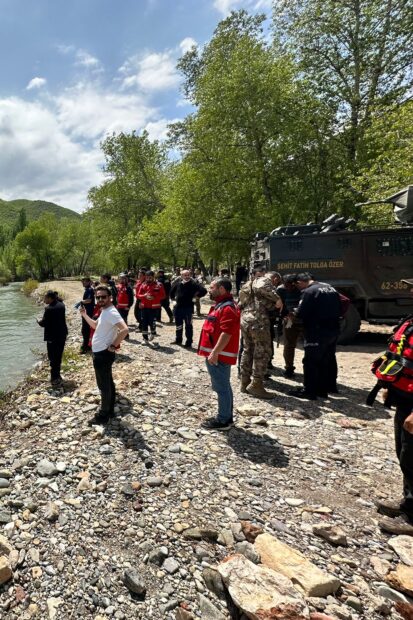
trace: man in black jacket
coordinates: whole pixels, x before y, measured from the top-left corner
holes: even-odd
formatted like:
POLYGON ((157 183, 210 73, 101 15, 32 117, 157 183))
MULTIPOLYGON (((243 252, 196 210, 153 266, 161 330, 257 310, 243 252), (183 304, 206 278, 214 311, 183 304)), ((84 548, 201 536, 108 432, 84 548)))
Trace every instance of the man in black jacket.
POLYGON ((336 390, 337 367, 336 356, 336 345, 339 332, 339 322, 341 314, 341 305, 339 293, 329 284, 315 281, 311 275, 307 273, 297 274, 296 283, 297 288, 302 291, 300 302, 297 309, 291 314, 291 318, 297 318, 303 321, 304 341, 304 357, 303 361, 304 379, 304 388, 300 390, 293 390, 288 393, 295 397, 315 400, 319 397, 326 398, 329 392, 336 390))
POLYGON ((44 297, 44 303, 47 304, 42 320, 38 320, 38 324, 44 328, 44 339, 47 343, 47 351, 51 369, 51 382, 53 386, 60 386, 62 383, 62 378, 60 374, 62 357, 68 332, 65 317, 65 306, 59 298, 57 292, 49 290, 44 297))
POLYGON ((183 338, 183 327, 185 323, 185 333, 186 337, 185 348, 191 348, 193 339, 193 328, 192 324, 193 308, 193 300, 195 296, 202 297, 206 295, 207 291, 204 287, 193 279, 189 270, 181 270, 181 276, 174 281, 172 285, 170 295, 172 300, 175 300, 176 304, 174 308, 174 312, 176 327, 176 339, 171 343, 181 345, 183 338))

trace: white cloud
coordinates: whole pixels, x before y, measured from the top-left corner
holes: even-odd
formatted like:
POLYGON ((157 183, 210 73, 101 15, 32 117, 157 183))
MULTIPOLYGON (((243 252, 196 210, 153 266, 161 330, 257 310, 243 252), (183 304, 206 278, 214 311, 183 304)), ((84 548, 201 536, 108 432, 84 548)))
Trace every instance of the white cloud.
POLYGON ((149 52, 142 56, 135 56, 130 58, 119 70, 124 76, 122 84, 123 88, 137 87, 147 92, 166 90, 176 88, 179 83, 179 76, 175 68, 176 60, 173 55, 172 50, 158 53, 154 52, 149 52))
POLYGON ((101 69, 100 62, 97 58, 90 54, 85 50, 79 49, 76 53, 76 65, 84 67, 90 69, 101 69))
POLYGON ((42 104, 29 102, 16 98, 0 99, 0 150, 3 154, 0 163, 0 196, 5 199, 21 198, 42 199, 56 202, 66 207, 81 210, 86 204, 87 189, 101 179, 101 173, 99 169, 100 155, 96 150, 91 150, 71 140, 61 129, 54 114, 42 104))
POLYGON ((198 45, 196 41, 196 40, 191 37, 186 37, 180 42, 179 47, 182 53, 183 54, 184 54, 189 51, 193 46, 197 47, 198 45))
POLYGON ((34 77, 33 80, 32 78, 26 87, 26 90, 29 90, 38 89, 44 86, 47 82, 48 81, 44 78, 38 77, 34 77))
POLYGON ((130 95, 104 90, 95 85, 89 85, 81 83, 75 87, 66 90, 55 99, 57 110, 57 118, 62 128, 74 138, 98 141, 105 135, 113 132, 139 130, 143 128, 147 122, 157 116, 157 110, 147 104, 142 96, 137 94, 130 95))
POLYGON ((214 0, 213 4, 214 8, 220 12, 225 17, 231 10, 235 10, 239 8, 243 8, 253 10, 270 10, 272 5, 272 0, 214 0))
POLYGON ((168 124, 177 122, 183 119, 174 118, 176 119, 169 119, 163 118, 156 121, 152 121, 148 122, 145 128, 148 132, 149 136, 151 140, 164 140, 167 138, 168 128, 168 124))

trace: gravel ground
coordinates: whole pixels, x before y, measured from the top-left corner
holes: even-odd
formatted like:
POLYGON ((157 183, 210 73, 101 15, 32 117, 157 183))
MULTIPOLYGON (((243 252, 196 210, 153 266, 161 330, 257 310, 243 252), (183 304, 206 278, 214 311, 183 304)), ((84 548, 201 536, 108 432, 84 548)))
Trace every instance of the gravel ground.
MULTIPOLYGON (((78 356, 80 321, 72 306, 81 296, 80 283, 58 282, 50 286, 64 291, 70 321, 69 352, 63 373, 68 381, 65 390, 52 390, 47 383, 47 366, 38 367, 4 404, 0 433, 0 533, 9 540, 13 578, 0 587, 0 618, 95 619, 140 619, 241 618, 235 610, 231 612, 210 579, 211 568, 234 550, 234 545, 245 540, 239 521, 250 521, 301 552, 316 565, 339 578, 342 586, 335 597, 308 601, 312 610, 325 610, 334 618, 354 619, 400 618, 389 599, 402 595, 389 588, 385 575, 398 564, 398 557, 378 527, 374 499, 400 496, 401 479, 394 452, 391 414, 378 403, 370 409, 363 402, 374 381, 369 369, 372 358, 384 349, 389 328, 364 326, 354 345, 338 348, 340 394, 328 400, 305 402, 286 396, 286 391, 298 383, 284 379, 278 369, 266 387, 274 392, 274 400, 265 402, 240 393, 235 369, 231 374, 237 410, 236 426, 227 433, 210 433, 199 429, 202 419, 215 413, 216 403, 202 357, 169 343, 174 337, 174 326, 160 325, 156 345, 145 346, 132 321, 130 342, 123 343, 113 370, 118 393, 117 416, 106 428, 86 425, 99 403, 90 356, 78 356), (338 547, 313 533, 314 524, 341 526, 347 545, 338 547), (186 528, 204 528, 210 533, 199 540, 188 539, 186 528)), ((276 352, 274 365, 282 367, 282 346, 276 352)), ((196 334, 203 321, 195 319, 196 334)))

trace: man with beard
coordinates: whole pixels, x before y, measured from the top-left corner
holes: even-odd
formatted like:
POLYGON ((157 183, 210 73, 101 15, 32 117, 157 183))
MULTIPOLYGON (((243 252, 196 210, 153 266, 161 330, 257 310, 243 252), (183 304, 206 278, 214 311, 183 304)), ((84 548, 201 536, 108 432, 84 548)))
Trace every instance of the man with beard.
POLYGON ((193 327, 192 323, 193 309, 193 298, 197 296, 202 298, 207 293, 206 289, 192 278, 190 270, 185 269, 181 271, 181 276, 174 281, 172 285, 170 295, 172 300, 176 302, 174 309, 176 328, 176 339, 170 344, 175 344, 182 345, 183 335, 183 328, 185 323, 185 333, 186 337, 185 348, 191 348, 193 339, 193 327))
POLYGON ((228 430, 233 424, 233 395, 230 382, 231 366, 236 364, 238 355, 240 327, 240 312, 231 294, 232 283, 229 279, 220 277, 211 282, 209 291, 210 297, 214 302, 203 325, 197 354, 206 358, 206 366, 211 378, 212 389, 218 394, 218 417, 209 418, 202 423, 202 427, 208 430, 228 430))

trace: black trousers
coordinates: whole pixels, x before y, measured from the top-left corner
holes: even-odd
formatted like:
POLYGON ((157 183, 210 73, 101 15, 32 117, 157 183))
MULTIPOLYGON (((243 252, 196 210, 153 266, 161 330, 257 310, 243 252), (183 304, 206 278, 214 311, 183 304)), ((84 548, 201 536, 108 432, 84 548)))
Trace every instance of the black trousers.
POLYGON ((122 318, 125 322, 127 324, 128 324, 128 320, 129 308, 120 308, 118 307, 117 309, 122 318))
POLYGON ((405 430, 403 426, 405 420, 413 410, 413 403, 401 403, 396 406, 396 411, 394 419, 394 428, 396 453, 403 476, 403 484, 404 506, 408 514, 413 518, 413 435, 405 430))
POLYGON ((319 395, 323 395, 330 390, 336 389, 337 373, 336 348, 338 333, 329 331, 315 330, 307 333, 305 329, 304 334, 304 357, 303 361, 304 379, 304 388, 310 394, 315 396, 319 395))
POLYGON ((161 322, 161 316, 162 308, 164 309, 170 321, 174 320, 173 319, 173 315, 172 311, 170 307, 170 302, 169 298, 166 298, 161 301, 161 308, 159 308, 157 315, 157 320, 161 322))
POLYGON ((141 312, 142 314, 142 334, 144 339, 148 341, 149 328, 152 334, 156 334, 156 321, 158 310, 157 308, 142 308, 141 312))
POLYGON ((104 350, 93 354, 93 362, 97 385, 100 391, 101 397, 101 406, 99 414, 103 417, 108 417, 114 414, 115 396, 115 386, 112 375, 112 368, 115 358, 115 353, 105 350, 104 350))
POLYGON ((48 358, 50 363, 51 375, 51 382, 62 378, 60 377, 62 357, 65 345, 65 339, 55 341, 47 341, 47 350, 48 358))
POLYGON ((191 346, 193 339, 193 324, 192 326, 193 306, 181 306, 175 305, 174 310, 175 321, 176 327, 176 342, 182 343, 183 337, 183 330, 185 324, 185 334, 187 343, 191 346))
POLYGON ((86 351, 90 349, 89 343, 90 337, 90 330, 91 330, 90 326, 82 316, 82 326, 81 330, 82 338, 82 347, 81 345, 82 350, 86 351))
POLYGON ((137 324, 138 322, 139 329, 142 329, 142 310, 140 306, 140 301, 138 300, 136 300, 134 307, 134 314, 137 324))

